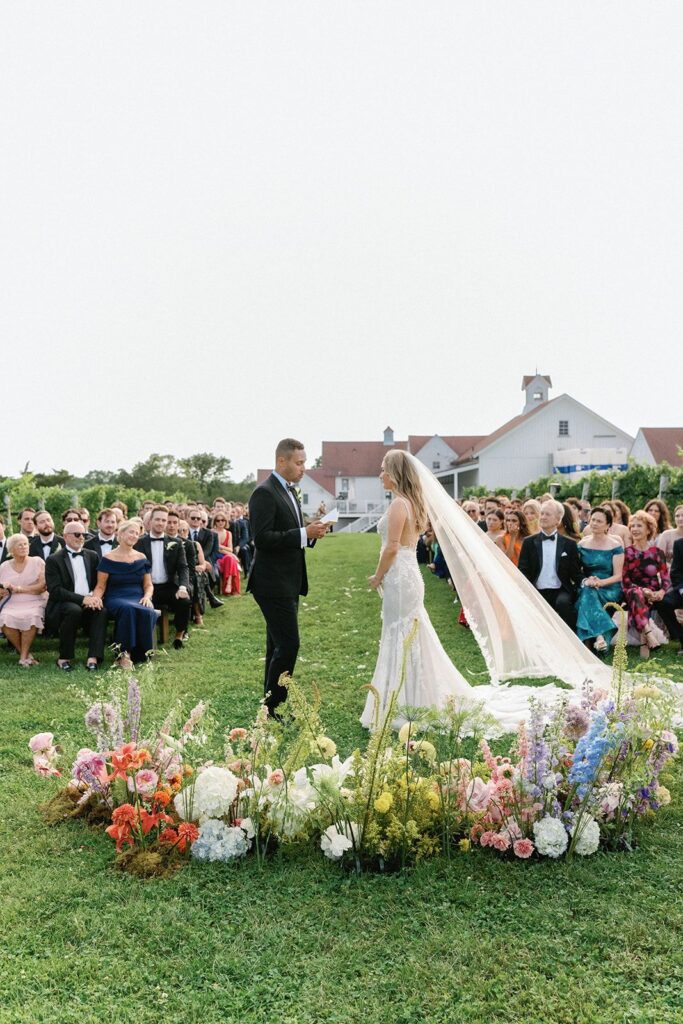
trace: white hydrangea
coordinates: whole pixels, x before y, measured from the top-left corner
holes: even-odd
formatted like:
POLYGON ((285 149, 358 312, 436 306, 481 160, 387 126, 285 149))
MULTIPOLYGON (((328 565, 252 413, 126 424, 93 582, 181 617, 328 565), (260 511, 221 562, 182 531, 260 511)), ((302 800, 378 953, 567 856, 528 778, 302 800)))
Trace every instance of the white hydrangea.
POLYGON ((245 855, 249 850, 251 843, 242 827, 230 827, 221 820, 209 818, 201 824, 199 837, 192 845, 192 856, 200 860, 209 861, 228 861, 245 855))
MULTIPOLYGON (((581 856, 587 856, 596 852, 599 846, 600 836, 600 831, 598 823, 590 814, 584 813, 581 817, 579 823, 579 830, 574 849, 577 854, 581 856)), ((576 829, 576 823, 573 824, 571 831, 573 837, 576 829)))
POLYGON ((533 826, 536 847, 540 855, 556 858, 564 853, 568 844, 568 837, 567 832, 563 824, 559 819, 547 815, 533 826))
POLYGON ((238 789, 238 779, 229 769, 211 765, 199 773, 192 784, 176 796, 174 803, 176 810, 180 817, 201 822, 209 818, 218 818, 229 814, 231 806, 236 798, 238 789))
POLYGON ((340 832, 335 825, 331 825, 326 829, 321 838, 320 846, 326 857, 332 860, 338 860, 342 858, 344 853, 353 846, 352 842, 350 838, 340 832))

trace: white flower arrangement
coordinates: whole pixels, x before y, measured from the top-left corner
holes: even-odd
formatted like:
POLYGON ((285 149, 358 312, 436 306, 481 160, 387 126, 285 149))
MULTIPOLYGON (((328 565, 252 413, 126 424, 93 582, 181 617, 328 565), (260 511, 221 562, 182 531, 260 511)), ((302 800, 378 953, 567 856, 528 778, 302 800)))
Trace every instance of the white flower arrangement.
POLYGON ((196 820, 202 822, 207 819, 227 816, 238 793, 238 779, 229 769, 211 765, 199 773, 193 783, 175 797, 174 805, 179 816, 185 820, 196 820))
MULTIPOLYGON (((589 813, 584 813, 581 817, 579 823, 579 829, 574 847, 574 851, 577 855, 584 856, 591 855, 596 852, 599 846, 600 838, 600 830, 597 822, 589 813)), ((576 823, 572 826, 571 833, 573 837, 576 831, 576 823)))
POLYGON ((560 820, 549 815, 545 817, 533 825, 536 848, 539 854, 553 858, 558 858, 564 853, 568 845, 568 833, 560 820))
POLYGON ((206 861, 229 861, 246 855, 252 845, 243 827, 229 826, 219 819, 209 818, 201 824, 199 838, 192 844, 192 856, 199 860, 206 861))
POLYGON ((326 829, 321 838, 320 846, 326 858, 333 860, 340 860, 346 851, 352 847, 352 841, 347 836, 340 832, 335 825, 331 825, 326 829))

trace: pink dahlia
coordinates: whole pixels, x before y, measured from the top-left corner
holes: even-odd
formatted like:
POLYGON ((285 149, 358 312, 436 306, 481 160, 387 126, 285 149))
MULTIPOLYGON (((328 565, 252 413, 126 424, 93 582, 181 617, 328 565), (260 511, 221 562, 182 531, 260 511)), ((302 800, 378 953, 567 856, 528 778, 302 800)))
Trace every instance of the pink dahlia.
POLYGON ((516 856, 523 859, 529 858, 533 853, 535 848, 533 842, 527 838, 523 838, 515 841, 513 845, 513 851, 516 856))

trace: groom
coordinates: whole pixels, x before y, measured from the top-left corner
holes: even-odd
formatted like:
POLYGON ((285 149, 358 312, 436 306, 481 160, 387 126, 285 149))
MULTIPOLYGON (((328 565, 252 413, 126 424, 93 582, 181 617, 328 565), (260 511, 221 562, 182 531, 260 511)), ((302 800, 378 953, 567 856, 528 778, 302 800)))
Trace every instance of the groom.
POLYGON ((305 547, 312 547, 327 531, 326 525, 316 521, 305 525, 295 485, 302 479, 305 471, 306 454, 302 443, 290 437, 279 442, 275 453, 276 467, 272 474, 254 490, 249 501, 249 513, 256 553, 250 569, 247 588, 253 595, 266 621, 267 633, 265 668, 265 702, 271 715, 286 700, 287 690, 278 683, 283 672, 293 673, 299 648, 298 611, 299 595, 306 596, 308 589, 305 556, 305 547))

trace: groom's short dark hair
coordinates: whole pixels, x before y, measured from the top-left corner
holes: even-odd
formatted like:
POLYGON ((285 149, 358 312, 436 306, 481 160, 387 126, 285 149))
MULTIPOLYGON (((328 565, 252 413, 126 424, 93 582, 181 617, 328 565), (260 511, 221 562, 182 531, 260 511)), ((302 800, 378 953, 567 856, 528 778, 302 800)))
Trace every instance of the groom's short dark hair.
POLYGON ((287 457, 295 451, 304 449, 304 444, 296 439, 290 438, 286 438, 279 441, 275 453, 276 459, 280 457, 287 457))

